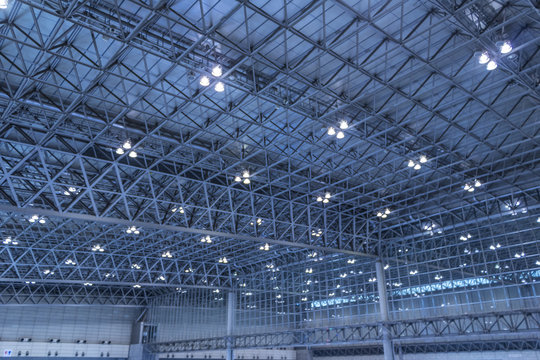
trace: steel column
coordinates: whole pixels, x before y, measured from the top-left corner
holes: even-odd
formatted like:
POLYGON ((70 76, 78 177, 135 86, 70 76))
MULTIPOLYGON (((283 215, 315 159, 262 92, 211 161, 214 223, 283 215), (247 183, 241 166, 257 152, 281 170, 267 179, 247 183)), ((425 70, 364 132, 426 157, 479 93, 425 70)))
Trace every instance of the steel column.
POLYGON ((388 300, 387 296, 386 283, 383 264, 380 259, 375 262, 376 268, 377 285, 379 296, 379 303, 380 307, 381 319, 383 323, 382 327, 383 337, 384 360, 394 360, 394 352, 392 342, 390 336, 389 330, 387 327, 387 322, 389 321, 388 300))
POLYGON ((235 321, 236 299, 236 294, 233 292, 229 292, 227 302, 227 355, 226 360, 233 360, 233 346, 234 348, 233 340, 233 336, 235 321))

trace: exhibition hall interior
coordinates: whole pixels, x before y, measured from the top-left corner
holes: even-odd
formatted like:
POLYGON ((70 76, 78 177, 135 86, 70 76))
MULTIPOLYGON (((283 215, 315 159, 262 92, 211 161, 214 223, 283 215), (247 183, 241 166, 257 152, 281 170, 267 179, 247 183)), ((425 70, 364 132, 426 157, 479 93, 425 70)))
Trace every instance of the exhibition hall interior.
POLYGON ((540 0, 0 0, 0 357, 33 360, 101 360, 540 360, 540 0))

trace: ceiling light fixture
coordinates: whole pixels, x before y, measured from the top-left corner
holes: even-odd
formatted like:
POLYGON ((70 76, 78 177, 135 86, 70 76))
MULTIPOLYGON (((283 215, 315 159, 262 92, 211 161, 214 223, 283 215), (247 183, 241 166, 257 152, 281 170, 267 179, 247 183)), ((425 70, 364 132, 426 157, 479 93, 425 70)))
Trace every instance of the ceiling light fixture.
POLYGON ((500 53, 503 54, 507 54, 511 52, 513 48, 510 42, 511 41, 506 40, 504 41, 500 41, 496 43, 497 48, 498 48, 500 53))
POLYGON ((128 155, 128 156, 132 158, 136 158, 138 156, 137 152, 133 151, 130 151, 128 155))
POLYGON ((11 237, 7 237, 2 243, 6 245, 12 244, 13 245, 17 245, 19 244, 18 241, 14 240, 11 239, 11 237))
POLYGON ((487 64, 486 66, 486 70, 491 71, 496 69, 498 65, 497 64, 494 60, 490 60, 487 64))
POLYGON ((336 138, 339 139, 343 139, 344 137, 344 132, 342 131, 338 131, 336 135, 336 138))
POLYGON ((175 207, 171 209, 172 210, 170 211, 174 213, 178 211, 179 212, 182 214, 184 213, 184 211, 183 207, 175 207))
POLYGON ((225 90, 223 82, 220 82, 216 83, 216 84, 214 88, 215 91, 220 93, 224 91, 225 90))
POLYGON ((201 76, 199 84, 202 86, 206 87, 210 85, 210 80, 208 76, 204 75, 205 76, 201 76))
POLYGON ((121 148, 117 148, 116 150, 116 154, 121 155, 125 154, 124 153, 124 149, 120 147, 121 148))
POLYGON ((212 70, 212 74, 213 76, 218 77, 222 76, 222 67, 219 65, 215 65, 212 70))
POLYGON ((335 135, 336 133, 335 128, 333 127, 329 127, 327 131, 327 134, 331 136, 335 135))
POLYGON ((344 130, 348 128, 349 126, 347 121, 343 120, 342 120, 339 125, 340 129, 344 130))
POLYGON ((478 63, 482 65, 485 64, 486 64, 490 61, 490 57, 488 52, 486 51, 484 51, 480 53, 478 57, 478 63))
POLYGON ((138 235, 140 234, 140 230, 134 226, 132 226, 128 228, 125 232, 128 234, 133 234, 138 235))
POLYGON ((99 244, 97 244, 93 246, 91 250, 94 252, 104 252, 104 248, 100 246, 102 245, 99 244))
POLYGON ((426 156, 425 155, 421 155, 419 159, 420 163, 426 163, 428 160, 426 156))
POLYGON ((9 1, 7 0, 0 0, 0 9, 6 9, 8 7, 9 3, 9 1))

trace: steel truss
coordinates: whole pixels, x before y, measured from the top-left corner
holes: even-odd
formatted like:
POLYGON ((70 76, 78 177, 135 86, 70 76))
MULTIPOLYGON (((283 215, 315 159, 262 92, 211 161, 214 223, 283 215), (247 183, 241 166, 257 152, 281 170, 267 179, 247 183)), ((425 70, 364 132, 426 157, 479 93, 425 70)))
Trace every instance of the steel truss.
MULTIPOLYGON (((468 2, 432 1, 416 10, 402 0, 366 8, 339 0, 303 2, 302 6, 270 8, 243 0, 225 8, 210 26, 205 20, 204 1, 189 3, 203 9, 200 18, 173 2, 16 0, 0 27, 1 64, 0 185, 1 236, 19 242, 0 246, 1 302, 97 302, 145 304, 150 297, 188 287, 234 289, 245 282, 245 290, 272 292, 277 283, 297 301, 314 251, 327 261, 336 255, 341 262, 312 267, 329 285, 317 295, 324 297, 346 271, 358 270, 346 262, 348 255, 364 264, 381 255, 391 266, 389 279, 394 281, 418 267, 421 276, 410 278, 410 287, 432 283, 434 272, 450 270, 448 278, 477 278, 501 262, 500 252, 486 252, 491 244, 501 243, 510 269, 502 276, 489 274, 494 285, 520 284, 536 266, 538 247, 537 214, 540 207, 538 157, 539 90, 534 78, 538 70, 538 11, 527 1, 516 1, 497 9, 481 0, 468 2), (498 72, 480 72, 472 55, 478 46, 492 50, 503 27, 514 34, 517 58, 502 58, 498 72), (217 59, 224 65, 226 97, 194 85, 217 59), (352 121, 344 141, 329 140, 324 130, 344 117, 352 121), (463 249, 454 243, 473 227, 476 232, 468 250, 483 250, 463 260, 463 249), (135 160, 114 151, 128 137, 139 154, 135 160), (407 168, 406 162, 423 154, 431 159, 418 173, 407 168), (480 179, 484 187, 473 195, 463 191, 464 182, 480 179), (250 186, 236 183, 233 178, 246 168, 252 173, 250 186), (333 201, 323 207, 314 199, 329 190, 333 201), (374 214, 389 206, 393 214, 383 221, 374 214), (439 232, 428 234, 424 229, 426 222, 437 223, 439 232), (240 22, 247 26, 239 41, 235 41, 239 31, 231 28, 240 22), (28 223, 31 215, 45 216, 46 224, 28 223), (141 227, 141 236, 127 235, 127 226, 141 227), (476 16, 487 26, 478 30, 470 19, 476 16), (213 245, 202 245, 199 240, 204 235, 213 237, 213 245), (504 206, 521 201, 516 215, 504 206), (282 270, 277 276, 265 270, 270 264, 282 270), (103 254, 91 251, 96 243, 105 246, 103 254), (227 266, 216 262, 225 255, 231 260, 227 266), (311 33, 310 27, 324 28, 324 34, 311 33), (260 248, 267 243, 273 250, 262 253, 260 248)), ((283 333, 268 342, 304 343, 303 339, 283 333)), ((323 333, 305 329, 306 342, 322 341, 323 333)), ((353 279, 366 284, 371 273, 353 279)), ((265 342, 256 337, 246 343, 265 342)))
MULTIPOLYGON (((490 340, 505 341, 516 340, 521 341, 525 340, 538 341, 538 331, 540 331, 540 311, 536 310, 528 311, 506 312, 476 315, 466 315, 451 317, 430 318, 407 321, 392 321, 384 323, 361 324, 354 326, 309 329, 309 328, 270 333, 236 336, 231 337, 235 348, 260 348, 283 347, 360 344, 365 345, 380 345, 382 341, 382 326, 388 327, 394 344, 410 346, 422 346, 433 345, 432 342, 440 342, 451 341, 455 344, 463 342, 490 340)), ((213 338, 209 339, 197 339, 154 344, 150 345, 152 350, 160 353, 226 349, 227 338, 213 338)))

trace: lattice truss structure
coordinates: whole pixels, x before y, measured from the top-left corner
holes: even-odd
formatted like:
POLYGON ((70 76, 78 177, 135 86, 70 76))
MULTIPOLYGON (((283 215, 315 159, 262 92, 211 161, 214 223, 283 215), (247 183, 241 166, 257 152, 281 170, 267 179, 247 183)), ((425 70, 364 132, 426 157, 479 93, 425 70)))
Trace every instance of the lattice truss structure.
MULTIPOLYGON (((384 258, 392 311, 398 316, 403 310, 452 308, 458 312, 533 306, 538 289, 534 282, 539 278, 540 122, 539 57, 540 15, 536 1, 396 1, 301 0, 289 1, 114 1, 10 0, 7 9, 0 10, 0 233, 0 301, 22 303, 98 303, 144 305, 164 296, 205 288, 210 302, 224 300, 214 289, 238 291, 243 309, 270 308, 274 324, 331 324, 335 319, 377 313, 374 258, 384 258), (478 63, 477 51, 484 51, 499 65, 491 72, 478 63), (496 44, 508 38, 514 49, 501 55, 496 44), (222 65, 222 76, 211 75, 215 65, 222 65), (343 132, 342 139, 330 134, 330 128, 343 132), (129 139, 132 149, 118 150, 129 139), (219 81, 225 91, 215 91, 219 81), (200 85, 206 75, 209 86, 200 85)), ((247 324, 264 325, 270 321, 253 319, 247 324)))

